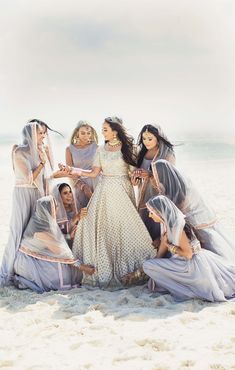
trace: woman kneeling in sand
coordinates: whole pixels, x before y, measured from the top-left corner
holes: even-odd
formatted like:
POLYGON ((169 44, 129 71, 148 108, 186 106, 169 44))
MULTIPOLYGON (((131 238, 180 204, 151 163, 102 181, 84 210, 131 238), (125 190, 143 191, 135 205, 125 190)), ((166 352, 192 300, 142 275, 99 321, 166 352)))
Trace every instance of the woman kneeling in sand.
POLYGON ((56 213, 58 208, 54 198, 50 195, 41 198, 37 201, 35 214, 31 218, 24 233, 21 243, 14 265, 14 283, 18 288, 23 289, 29 288, 40 293, 51 290, 65 290, 80 286, 82 278, 82 272, 89 274, 94 274, 94 268, 83 264, 79 261, 75 260, 69 247, 66 242, 56 221, 56 213))
POLYGON ((157 253, 157 258, 145 261, 143 265, 143 269, 146 274, 151 277, 150 282, 153 283, 155 291, 166 291, 171 293, 176 300, 183 300, 193 298, 198 298, 210 301, 225 301, 235 297, 235 265, 230 264, 223 258, 210 251, 201 248, 200 243, 195 237, 190 226, 185 223, 185 217, 181 211, 166 197, 161 195, 153 198, 147 202, 147 207, 153 220, 162 224, 162 230, 164 230, 160 246, 157 253), (168 250, 173 255, 169 258, 163 258, 166 254, 168 250))

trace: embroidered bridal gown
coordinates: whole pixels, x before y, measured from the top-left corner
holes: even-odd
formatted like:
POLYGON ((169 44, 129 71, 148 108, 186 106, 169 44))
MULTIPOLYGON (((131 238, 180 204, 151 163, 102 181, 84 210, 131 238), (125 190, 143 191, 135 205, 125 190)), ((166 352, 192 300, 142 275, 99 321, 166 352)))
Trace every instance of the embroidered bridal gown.
POLYGON ((121 151, 112 152, 107 150, 105 146, 101 146, 97 151, 93 166, 102 168, 102 176, 95 190, 88 206, 88 213, 87 217, 80 221, 77 229, 73 245, 73 253, 75 257, 83 260, 83 263, 93 265, 97 271, 91 276, 85 276, 84 283, 110 289, 122 287, 121 278, 128 273, 134 271, 140 267, 145 260, 155 255, 151 238, 136 209, 134 191, 128 176, 129 166, 123 159, 121 151))

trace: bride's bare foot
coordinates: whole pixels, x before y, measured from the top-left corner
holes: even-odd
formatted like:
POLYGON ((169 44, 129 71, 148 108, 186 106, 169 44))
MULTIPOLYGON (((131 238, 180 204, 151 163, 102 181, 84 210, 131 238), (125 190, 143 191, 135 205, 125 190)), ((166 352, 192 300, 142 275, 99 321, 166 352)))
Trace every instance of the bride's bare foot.
POLYGON ((83 264, 82 263, 79 267, 79 270, 89 275, 90 275, 94 274, 95 270, 95 268, 91 266, 83 264))

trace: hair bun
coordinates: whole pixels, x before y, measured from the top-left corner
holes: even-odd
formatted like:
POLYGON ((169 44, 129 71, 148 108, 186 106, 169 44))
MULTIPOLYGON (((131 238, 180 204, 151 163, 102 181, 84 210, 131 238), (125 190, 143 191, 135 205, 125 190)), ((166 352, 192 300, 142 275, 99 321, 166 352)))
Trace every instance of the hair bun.
POLYGON ((123 123, 122 119, 116 116, 111 116, 113 117, 109 117, 105 118, 105 121, 109 123, 116 123, 122 125, 123 123))

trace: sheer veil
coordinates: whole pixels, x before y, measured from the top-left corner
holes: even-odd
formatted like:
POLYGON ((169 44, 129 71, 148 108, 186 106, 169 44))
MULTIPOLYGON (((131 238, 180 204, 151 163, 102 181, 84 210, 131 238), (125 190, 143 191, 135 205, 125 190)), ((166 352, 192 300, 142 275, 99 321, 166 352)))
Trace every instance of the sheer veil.
POLYGON ((77 214, 78 213, 77 206, 75 200, 76 199, 74 190, 70 182, 61 182, 60 178, 60 183, 54 184, 53 189, 52 187, 51 193, 57 202, 58 208, 56 216, 57 223, 59 224, 61 228, 66 234, 69 233, 70 225, 69 225, 71 218, 77 214), (63 184, 67 185, 71 189, 73 198, 72 205, 71 209, 72 207, 71 215, 68 214, 64 206, 62 198, 60 194, 59 187, 63 184))
MULTIPOLYGON (((159 150, 157 156, 158 159, 165 159, 173 157, 175 158, 174 152, 173 149, 168 146, 161 140, 159 142, 159 150)), ((153 124, 151 125, 157 129, 160 136, 167 141, 169 141, 166 135, 162 129, 160 125, 153 124)))
MULTIPOLYGON (((33 171, 39 166, 40 161, 37 138, 37 129, 41 126, 37 123, 29 123, 23 128, 22 135, 22 144, 15 147, 12 154, 13 164, 13 168, 15 173, 16 183, 17 186, 30 186, 35 185, 38 189, 42 196, 48 193, 48 182, 52 171, 50 165, 49 160, 46 160, 43 171, 40 172, 35 180, 33 180, 33 171)), ((44 151, 43 146, 40 150, 44 151)))
POLYGON ((22 238, 21 245, 19 250, 24 253, 39 259, 55 262, 59 262, 63 263, 72 264, 75 262, 71 251, 66 242, 56 221, 56 217, 57 207, 56 202, 52 195, 51 195, 40 198, 37 202, 35 214, 31 218, 22 238))
POLYGON ((166 197, 162 195, 157 196, 152 198, 146 204, 149 211, 154 213, 159 216, 163 220, 165 228, 169 242, 177 246, 179 245, 181 235, 185 225, 185 219, 183 214, 174 204, 171 200, 166 197))
POLYGON ((167 196, 185 215, 187 222, 196 229, 214 224, 217 220, 215 212, 213 210, 206 202, 189 179, 185 176, 172 164, 165 160, 157 160, 152 165, 153 174, 160 194, 167 196))

